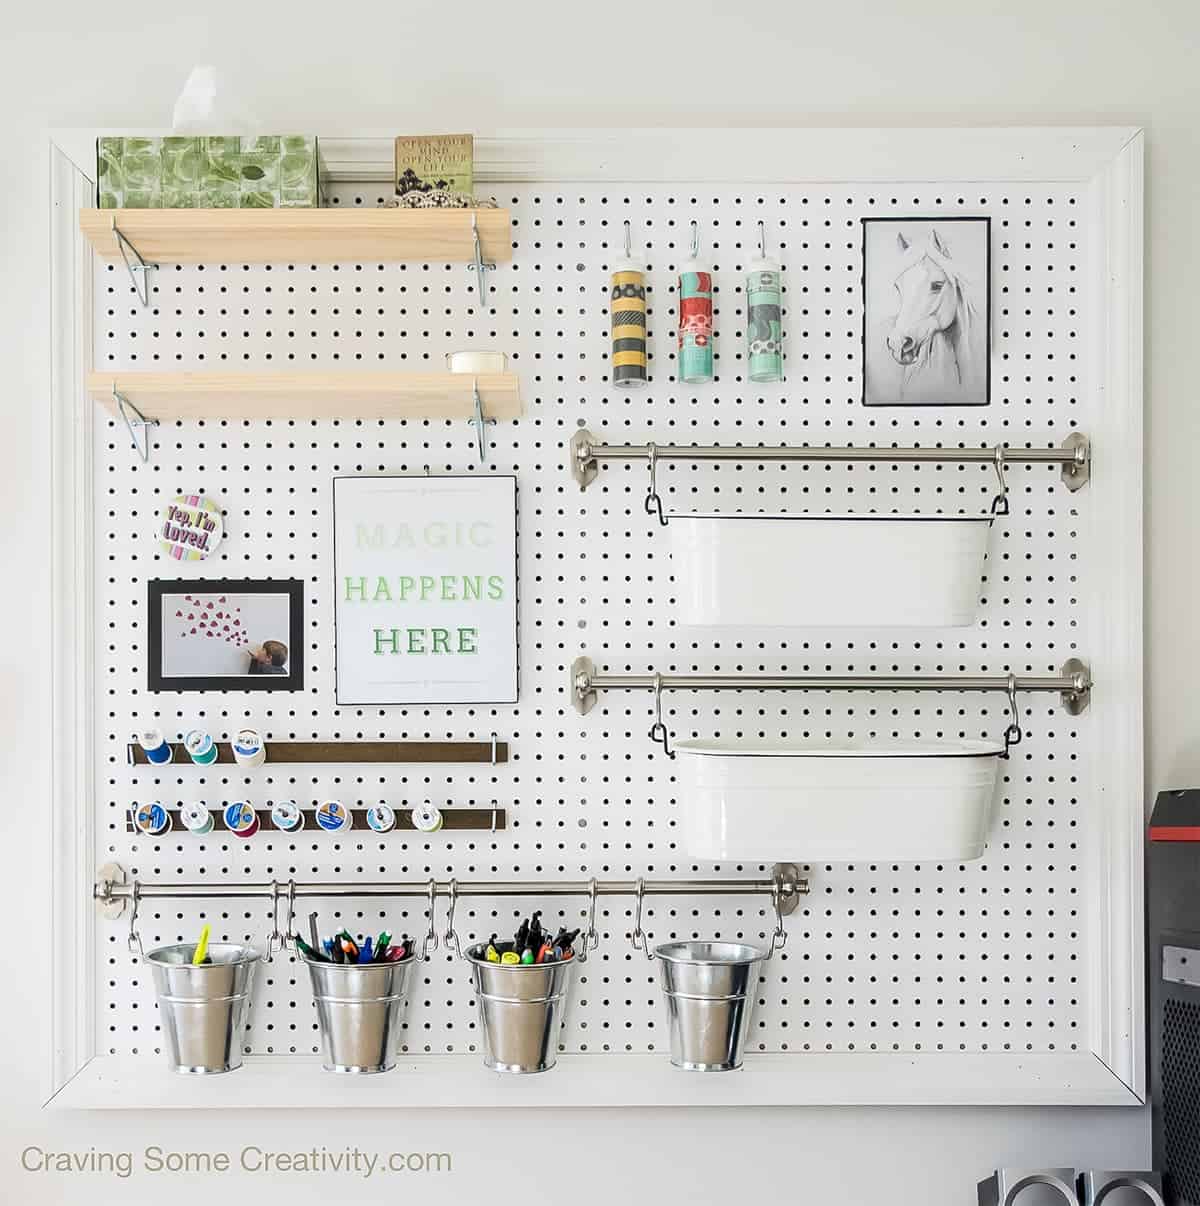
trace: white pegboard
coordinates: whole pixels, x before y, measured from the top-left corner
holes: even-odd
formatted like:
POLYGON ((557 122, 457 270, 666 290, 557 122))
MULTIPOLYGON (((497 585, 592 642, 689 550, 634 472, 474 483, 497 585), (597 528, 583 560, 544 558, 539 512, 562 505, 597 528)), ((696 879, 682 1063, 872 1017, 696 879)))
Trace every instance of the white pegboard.
MULTIPOLYGON (((1087 425, 1085 231, 1073 185, 743 189, 707 185, 505 186, 495 196, 513 212, 514 260, 492 273, 488 311, 474 313, 474 274, 463 265, 167 266, 152 272, 152 309, 140 309, 122 266, 96 266, 96 369, 439 368, 444 351, 471 346, 505 350, 521 378, 526 417, 489 428, 490 460, 480 467, 466 422, 169 422, 153 432, 150 464, 140 465, 117 422, 100 421, 96 444, 97 864, 116 860, 140 880, 447 879, 763 875, 766 866, 695 864, 680 852, 675 768, 650 747, 648 694, 607 692, 591 717, 576 716, 565 689, 569 664, 582 652, 610 671, 1055 672, 1069 655, 1093 659, 1085 623, 1090 585, 1080 533, 1090 494, 1068 494, 1054 467, 1010 466, 1011 515, 993 533, 980 623, 970 631, 815 633, 716 639, 675 629, 666 539, 643 511, 646 465, 610 463, 582 496, 567 471, 566 440, 584 424, 608 442, 1056 444, 1087 425), (516 472, 519 497, 521 699, 514 707, 334 708, 331 483, 335 473, 516 472), (989 408, 867 409, 860 404, 861 217, 985 213, 993 218, 993 402, 989 408), (148 695, 145 683, 146 579, 181 575, 302 577, 306 583, 306 691, 297 695, 148 695), (507 833, 280 835, 265 827, 251 843, 176 832, 157 842, 125 833, 126 808, 136 800, 329 798, 350 802, 498 804, 510 810, 507 833), (143 721, 175 734, 199 723, 221 739, 248 722, 273 739, 467 739, 496 733, 512 743, 512 762, 502 767, 126 768, 125 743, 143 721), (627 216, 647 266, 651 387, 627 393, 608 387, 608 274, 627 216), (674 275, 695 218, 716 277, 716 383, 699 388, 673 382, 674 275), (751 386, 742 373, 742 273, 756 246, 759 219, 784 265, 786 384, 751 386), (170 496, 200 488, 222 504, 228 537, 215 559, 184 566, 160 557, 154 518, 170 496)), ((812 866, 813 893, 789 920, 790 945, 764 977, 752 1051, 1086 1051, 1083 903, 1089 718, 1069 718, 1050 694, 1022 698, 1026 738, 1005 768, 985 859, 967 864, 812 866)), ((669 509, 980 511, 994 492, 990 465, 659 464, 659 486, 669 509)), ((666 697, 668 723, 677 734, 999 736, 1007 719, 1002 695, 679 691, 666 697)), ((567 1051, 665 1051, 667 1036, 652 967, 628 950, 631 901, 602 899, 602 946, 581 975, 563 1039, 567 1051)), ((144 1053, 160 1046, 149 976, 126 954, 122 927, 97 923, 100 1054, 144 1053)), ((468 972, 441 952, 418 975, 407 1015, 406 1050, 432 1053, 480 1049, 468 972)), ((263 970, 246 1049, 255 1052, 317 1052, 316 1024, 305 970, 284 954, 263 970)), ((650 937, 767 937, 767 902, 733 895, 717 901, 656 898, 646 908, 650 937)), ((141 908, 144 944, 189 940, 205 917, 222 936, 264 943, 270 920, 262 904, 146 901, 141 908)), ((417 903, 337 909, 318 903, 325 927, 423 929, 417 903)), ((460 933, 506 932, 538 900, 461 901, 460 933)), ((376 205, 380 186, 336 186, 335 203, 376 205)))

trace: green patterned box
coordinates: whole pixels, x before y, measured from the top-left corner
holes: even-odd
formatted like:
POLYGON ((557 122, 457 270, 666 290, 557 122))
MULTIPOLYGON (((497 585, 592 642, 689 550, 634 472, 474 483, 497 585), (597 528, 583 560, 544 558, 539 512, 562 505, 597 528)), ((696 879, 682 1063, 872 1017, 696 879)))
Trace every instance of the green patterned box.
POLYGON ((238 208, 319 207, 317 139, 311 136, 169 136, 160 138, 102 137, 97 142, 98 205, 102 208, 238 208))

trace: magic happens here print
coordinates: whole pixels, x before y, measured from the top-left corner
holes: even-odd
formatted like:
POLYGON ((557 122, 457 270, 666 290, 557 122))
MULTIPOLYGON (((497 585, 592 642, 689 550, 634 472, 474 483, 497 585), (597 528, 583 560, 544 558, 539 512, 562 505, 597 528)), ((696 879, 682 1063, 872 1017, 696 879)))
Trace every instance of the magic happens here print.
POLYGON ((517 700, 516 479, 510 476, 399 477, 381 476, 334 479, 336 662, 338 704, 503 703, 517 700))

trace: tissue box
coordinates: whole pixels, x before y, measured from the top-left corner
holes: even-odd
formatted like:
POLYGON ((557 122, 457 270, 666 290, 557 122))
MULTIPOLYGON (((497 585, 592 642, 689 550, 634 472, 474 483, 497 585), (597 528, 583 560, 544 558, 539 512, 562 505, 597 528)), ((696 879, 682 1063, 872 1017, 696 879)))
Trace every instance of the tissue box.
POLYGON ((302 136, 169 136, 160 138, 102 137, 97 141, 97 187, 99 208, 266 208, 319 206, 317 138, 302 136))

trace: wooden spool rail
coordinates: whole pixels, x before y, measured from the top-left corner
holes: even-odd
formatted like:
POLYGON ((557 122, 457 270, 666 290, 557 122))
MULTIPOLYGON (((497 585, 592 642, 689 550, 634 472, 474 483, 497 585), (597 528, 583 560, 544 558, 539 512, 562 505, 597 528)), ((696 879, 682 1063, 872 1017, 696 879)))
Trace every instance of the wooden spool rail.
MULTIPOLYGON (((501 832, 507 830, 507 809, 480 806, 472 808, 439 808, 442 818, 441 832, 448 831, 501 832)), ((256 808, 261 827, 255 837, 279 835, 286 837, 326 833, 315 823, 314 814, 316 805, 299 805, 306 818, 303 830, 280 830, 271 823, 269 806, 256 808)), ((328 835, 335 838, 348 832, 373 833, 366 820, 367 808, 354 808, 349 810, 352 819, 349 828, 328 835)), ((412 809, 395 808, 396 824, 392 832, 421 833, 412 822, 412 809)), ((213 833, 229 831, 224 819, 223 809, 212 809, 213 833)), ((189 833, 178 820, 178 806, 164 806, 174 816, 172 835, 189 833)), ((127 834, 139 832, 128 815, 125 826, 127 834)), ((436 839, 436 834, 425 834, 432 839, 436 839)))
MULTIPOLYGON (((473 742, 419 742, 351 741, 299 742, 267 741, 265 765, 275 764, 438 763, 502 764, 509 762, 509 746, 507 741, 494 742, 489 740, 473 742)), ((162 771, 177 767, 204 767, 191 761, 182 742, 171 743, 173 763, 151 764, 140 744, 131 742, 126 745, 129 764, 138 766, 151 765, 162 771)), ((207 765, 237 765, 229 742, 217 742, 218 756, 216 762, 207 765)))

